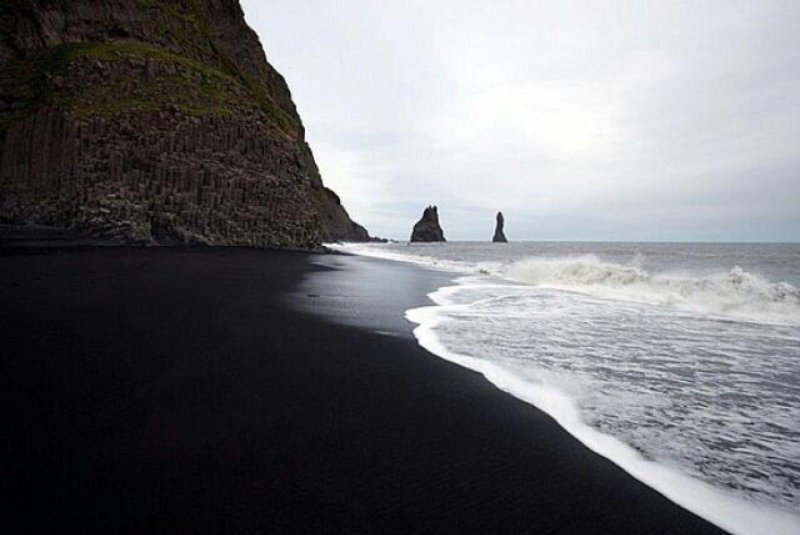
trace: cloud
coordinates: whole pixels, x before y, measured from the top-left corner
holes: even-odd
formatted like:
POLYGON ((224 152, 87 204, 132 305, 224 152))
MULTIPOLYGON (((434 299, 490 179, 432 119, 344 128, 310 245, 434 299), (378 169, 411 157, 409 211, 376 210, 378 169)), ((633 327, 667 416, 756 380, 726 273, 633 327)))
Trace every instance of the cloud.
POLYGON ((335 3, 324 0, 243 1, 248 21, 259 33, 270 60, 288 79, 326 184, 338 192, 352 215, 377 235, 404 238, 426 204, 438 203, 449 239, 488 239, 496 209, 506 213, 509 235, 521 239, 800 240, 800 33, 800 4, 793 1, 632 2, 498 1, 376 2, 361 0, 335 3))

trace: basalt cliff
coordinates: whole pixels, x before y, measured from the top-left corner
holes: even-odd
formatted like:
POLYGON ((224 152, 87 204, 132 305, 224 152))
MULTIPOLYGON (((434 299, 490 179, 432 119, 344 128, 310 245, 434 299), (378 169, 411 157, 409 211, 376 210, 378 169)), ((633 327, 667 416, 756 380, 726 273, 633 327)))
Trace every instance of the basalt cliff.
POLYGON ((368 240, 367 230, 351 221, 335 193, 324 187, 286 82, 268 63, 257 36, 246 23, 238 0, 4 0, 0 5, 0 222, 19 224, 40 224, 73 228, 101 238, 124 243, 192 243, 264 246, 314 246, 326 240, 368 240))

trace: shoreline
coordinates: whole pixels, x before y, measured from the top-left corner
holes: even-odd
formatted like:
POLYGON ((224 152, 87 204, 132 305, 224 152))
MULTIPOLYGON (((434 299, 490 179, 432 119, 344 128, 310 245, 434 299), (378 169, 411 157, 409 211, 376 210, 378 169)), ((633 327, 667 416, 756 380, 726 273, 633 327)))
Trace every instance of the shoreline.
POLYGON ((677 505, 732 533, 760 534, 766 531, 776 534, 794 534, 798 526, 797 518, 788 511, 762 504, 748 502, 744 497, 736 496, 672 467, 647 458, 634 448, 614 436, 594 428, 584 421, 575 400, 560 390, 546 385, 534 385, 487 361, 454 352, 441 343, 435 333, 441 311, 449 306, 436 299, 451 290, 462 287, 464 277, 457 277, 454 285, 442 287, 428 295, 437 304, 410 309, 405 316, 418 326, 413 331, 421 346, 437 357, 478 373, 498 389, 533 406, 549 415, 571 436, 593 452, 612 462, 638 481, 658 492, 677 505))
POLYGON ((291 531, 449 532, 462 531, 585 533, 590 532, 721 533, 717 528, 673 503, 580 444, 544 412, 497 389, 478 374, 433 356, 403 333, 402 306, 422 300, 440 281, 421 270, 344 256, 252 250, 103 248, 90 250, 0 255, 2 320, 7 332, 2 399, 7 408, 2 456, 7 483, 14 491, 8 530, 23 533, 56 526, 63 532, 146 531, 250 532, 270 528, 291 531), (337 284, 336 262, 359 263, 384 290, 406 270, 405 286, 381 302, 353 292, 360 278, 337 284), (371 325, 342 324, 300 310, 305 304, 319 311, 328 305, 357 311, 367 302, 371 325), (308 291, 315 274, 330 274, 325 292, 308 291), (398 322, 378 330, 385 317, 397 313, 398 322))
POLYGON ((414 334, 420 345, 435 356, 480 374, 498 389, 534 406, 556 420, 565 431, 592 451, 617 465, 632 477, 660 493, 674 503, 720 527, 735 533, 750 534, 762 533, 766 530, 778 534, 795 533, 800 525, 794 511, 771 504, 750 501, 745 497, 736 495, 667 464, 646 458, 636 449, 613 435, 601 431, 585 423, 575 400, 563 391, 551 386, 533 384, 481 358, 456 353, 442 343, 435 331, 442 318, 446 318, 453 294, 474 285, 491 284, 519 285, 523 282, 476 267, 469 269, 457 264, 451 265, 447 260, 427 261, 397 253, 359 248, 355 243, 357 252, 345 246, 337 246, 334 250, 355 255, 372 261, 398 263, 440 275, 449 274, 447 282, 428 294, 429 303, 405 310, 405 317, 415 325, 414 334))

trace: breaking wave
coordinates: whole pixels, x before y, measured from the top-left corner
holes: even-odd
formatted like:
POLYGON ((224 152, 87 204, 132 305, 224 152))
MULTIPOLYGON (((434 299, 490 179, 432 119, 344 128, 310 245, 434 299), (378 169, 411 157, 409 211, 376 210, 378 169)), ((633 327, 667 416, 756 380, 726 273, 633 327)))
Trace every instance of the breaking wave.
POLYGON ((697 312, 733 316, 740 319, 786 323, 800 322, 800 290, 792 285, 784 282, 773 283, 755 274, 750 273, 737 266, 728 271, 699 276, 695 274, 675 272, 651 273, 637 266, 606 262, 592 255, 574 257, 533 257, 512 264, 505 270, 504 277, 525 284, 584 293, 603 298, 621 299, 661 305, 669 305, 697 312))
POLYGON ((786 282, 774 282, 737 266, 727 270, 699 273, 695 270, 651 272, 641 266, 641 257, 629 263, 615 263, 591 254, 571 256, 532 256, 519 260, 484 259, 480 261, 464 258, 452 259, 433 256, 442 251, 421 249, 412 253, 399 249, 357 245, 339 246, 334 244, 331 248, 361 255, 411 263, 466 274, 490 275, 520 283, 544 288, 582 293, 600 298, 622 300, 670 307, 695 314, 761 323, 800 324, 800 289, 786 282))

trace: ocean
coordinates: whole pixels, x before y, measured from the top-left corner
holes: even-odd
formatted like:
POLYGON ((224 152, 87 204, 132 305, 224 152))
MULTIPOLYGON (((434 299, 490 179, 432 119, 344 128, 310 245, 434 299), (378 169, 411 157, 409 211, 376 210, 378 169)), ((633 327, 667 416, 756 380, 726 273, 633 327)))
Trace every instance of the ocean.
POLYGON ((734 533, 800 533, 800 244, 620 243, 547 243, 523 242, 504 244, 454 242, 441 244, 388 243, 334 246, 351 253, 419 264, 452 272, 453 282, 431 294, 432 306, 408 310, 405 316, 417 325, 414 332, 420 344, 436 355, 483 373, 493 384, 547 412, 578 440, 679 504, 734 533))

